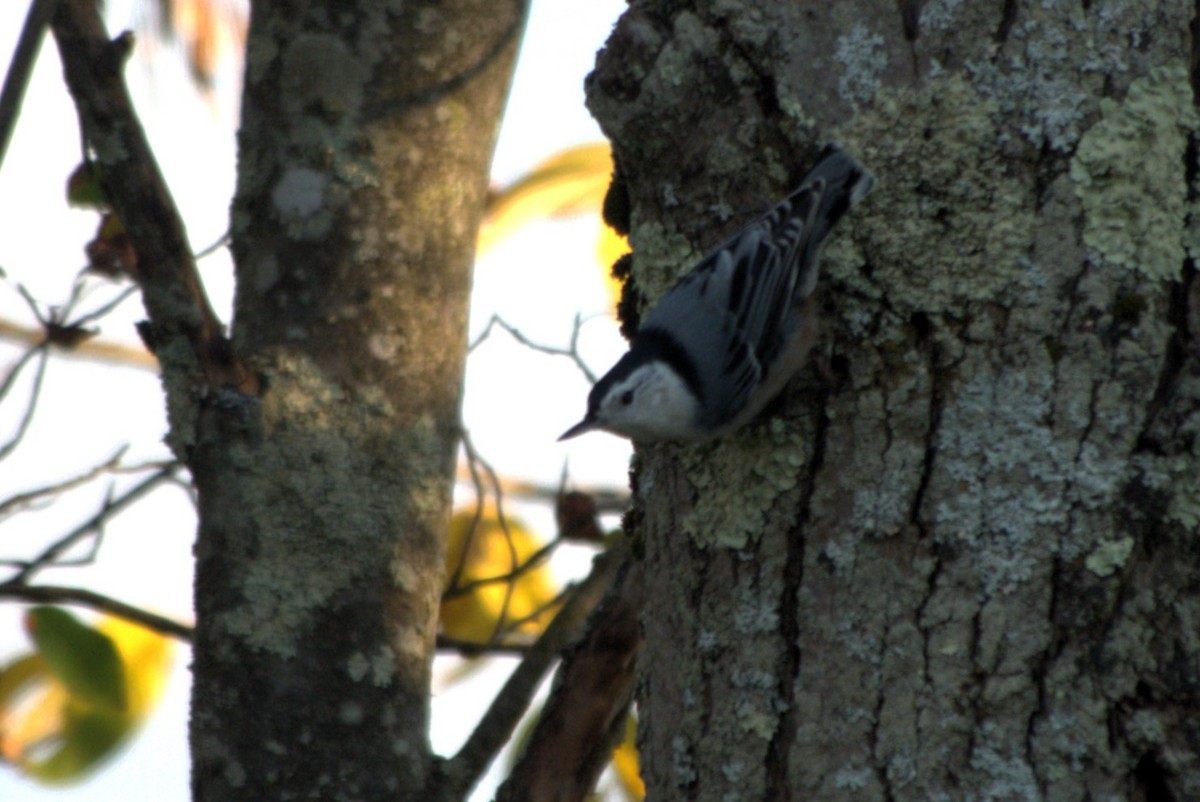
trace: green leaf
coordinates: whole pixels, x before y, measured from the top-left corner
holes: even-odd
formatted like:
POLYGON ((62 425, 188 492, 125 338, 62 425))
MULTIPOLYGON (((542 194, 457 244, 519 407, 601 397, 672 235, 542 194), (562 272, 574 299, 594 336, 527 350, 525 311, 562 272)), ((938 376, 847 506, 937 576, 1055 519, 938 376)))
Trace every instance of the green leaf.
POLYGON ((82 623, 72 615, 57 607, 41 606, 31 609, 26 616, 26 627, 47 665, 71 695, 87 705, 93 705, 114 712, 126 711, 127 697, 123 664, 116 647, 108 636, 82 623))
POLYGON ((101 171, 97 164, 84 162, 77 166, 68 179, 67 188, 67 200, 70 207, 108 211, 111 207, 102 183, 103 179, 101 171))

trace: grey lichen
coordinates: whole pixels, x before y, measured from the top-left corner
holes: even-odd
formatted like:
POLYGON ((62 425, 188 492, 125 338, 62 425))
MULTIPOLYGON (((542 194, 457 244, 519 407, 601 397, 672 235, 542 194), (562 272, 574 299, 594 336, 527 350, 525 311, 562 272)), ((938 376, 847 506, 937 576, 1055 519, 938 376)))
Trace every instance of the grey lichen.
POLYGON ((282 54, 281 69, 281 97, 291 113, 319 111, 335 117, 356 110, 362 101, 362 88, 367 75, 366 67, 340 37, 322 33, 301 33, 288 42, 282 54))
POLYGON ((1011 33, 1008 50, 1015 52, 1009 59, 982 58, 966 66, 977 89, 993 103, 1005 120, 1015 121, 1019 133, 1037 148, 1048 147, 1057 151, 1068 151, 1078 139, 1090 90, 1076 70, 1064 69, 1070 63, 1063 32, 1057 26, 1041 24, 1036 18, 1030 17, 1019 23, 1011 33))
POLYGON ((167 407, 168 430, 166 442, 177 459, 186 460, 197 439, 196 419, 199 411, 199 401, 197 389, 202 383, 196 359, 194 347, 182 337, 173 337, 155 347, 155 354, 161 366, 161 373, 167 407))
POLYGON ((934 31, 940 31, 951 29, 955 23, 955 18, 959 9, 963 4, 963 0, 928 0, 920 7, 920 23, 922 28, 934 31))
POLYGON ((778 628, 780 618, 777 598, 765 596, 755 585, 755 580, 746 576, 739 584, 737 592, 737 605, 733 611, 732 623, 739 636, 776 632, 778 628))
POLYGON ((637 287, 644 300, 641 312, 645 314, 701 256, 681 233, 655 221, 636 224, 630 233, 630 240, 637 257, 637 287))
POLYGON ((779 680, 776 676, 760 670, 751 669, 734 671, 730 678, 730 682, 737 697, 735 707, 738 724, 742 732, 753 734, 768 741, 772 738, 780 723, 780 714, 787 708, 778 691, 779 680))
POLYGON ((675 784, 680 787, 687 787, 696 781, 697 774, 689 745, 686 739, 682 736, 675 736, 671 742, 672 750, 672 765, 675 784))
POLYGON ((305 167, 291 167, 284 172, 271 191, 271 198, 276 214, 287 225, 292 236, 299 239, 318 240, 327 235, 333 223, 333 213, 327 201, 331 180, 327 174, 305 167))
MULTIPOLYGON (((260 535, 254 560, 245 560, 239 587, 241 603, 226 613, 222 625, 251 645, 287 657, 294 656, 300 638, 316 612, 326 608, 334 596, 380 568, 369 556, 389 553, 376 539, 389 536, 387 521, 401 520, 405 508, 418 516, 431 504, 426 495, 444 495, 445 488, 406 485, 396 477, 396 493, 378 493, 365 500, 356 486, 374 450, 385 446, 403 453, 423 453, 426 427, 416 426, 401 431, 372 404, 355 404, 320 372, 303 360, 278 358, 270 371, 271 391, 263 400, 263 421, 276 448, 238 456, 243 451, 230 445, 230 459, 238 463, 243 482, 256 483, 261 491, 241 494, 247 506, 236 514, 255 523, 260 535), (298 510, 307 510, 307 520, 291 520, 298 510), (314 488, 323 488, 317 500, 314 488)), ((348 665, 347 670, 381 684, 390 683, 394 655, 387 651, 348 665)))
POLYGON ((1043 537, 1047 527, 1064 527, 1069 517, 1065 480, 1073 460, 1073 448, 1059 441, 1045 422, 1051 406, 1051 380, 1044 373, 994 372, 979 371, 969 378, 943 412, 939 446, 940 465, 932 484, 942 498, 932 513, 939 539, 962 548, 974 563, 984 595, 1012 592, 1033 576, 1035 565, 1055 544, 1043 537), (1006 437, 997 440, 995 431, 1007 432, 1006 437))
POLYGON ((838 81, 839 93, 843 99, 853 105, 863 104, 871 101, 882 85, 881 77, 887 66, 887 57, 884 47, 883 35, 870 31, 866 26, 859 24, 837 40, 835 58, 844 67, 838 81))
POLYGON ((838 789, 854 791, 861 791, 868 786, 874 773, 871 768, 863 766, 856 761, 842 766, 833 776, 833 786, 838 789))
MULTIPOLYGON (((971 767, 981 773, 986 778, 976 799, 980 802, 1007 802, 1011 800, 1039 800, 1043 798, 1033 769, 1024 757, 1015 750, 1003 749, 997 744, 985 740, 974 748, 971 758, 971 767)), ((984 731, 1000 729, 985 722, 983 726, 984 731)))

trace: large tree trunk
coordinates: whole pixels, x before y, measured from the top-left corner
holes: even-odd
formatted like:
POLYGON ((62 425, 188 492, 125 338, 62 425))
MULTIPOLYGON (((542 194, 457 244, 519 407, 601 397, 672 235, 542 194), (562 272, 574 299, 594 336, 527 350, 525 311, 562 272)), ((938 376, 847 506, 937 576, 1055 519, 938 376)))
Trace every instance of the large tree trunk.
POLYGON ((790 187, 825 140, 836 140, 878 175, 878 189, 836 230, 825 260, 823 342, 783 413, 714 447, 641 449, 637 483, 647 577, 640 693, 642 766, 651 799, 955 800, 1200 800, 1200 464, 1194 452, 1200 405, 1199 307, 1189 230, 1195 196, 1194 3, 654 2, 646 0, 624 15, 589 81, 589 102, 614 144, 632 214, 636 284, 652 302, 680 269, 790 187))
POLYGON ((432 765, 427 731, 429 683, 455 452, 474 238, 483 203, 492 150, 523 21, 523 2, 430 1, 398 4, 254 3, 248 47, 237 188, 232 231, 238 283, 233 348, 263 378, 260 397, 228 393, 207 397, 194 420, 186 406, 172 414, 173 443, 188 456, 200 495, 192 736, 194 799, 224 802, 291 798, 420 799, 432 765))

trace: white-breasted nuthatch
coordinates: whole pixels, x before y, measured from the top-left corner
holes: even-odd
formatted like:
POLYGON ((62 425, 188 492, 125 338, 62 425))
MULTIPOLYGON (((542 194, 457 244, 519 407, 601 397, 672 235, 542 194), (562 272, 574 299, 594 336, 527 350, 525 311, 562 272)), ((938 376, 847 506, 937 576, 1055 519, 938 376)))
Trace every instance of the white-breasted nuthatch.
POLYGON ((603 430, 641 442, 665 440, 700 442, 728 434, 753 419, 801 367, 815 336, 815 311, 809 308, 817 278, 820 246, 829 229, 873 187, 874 177, 840 149, 829 146, 793 193, 707 255, 665 295, 643 321, 628 351, 590 391, 586 417, 558 438, 563 440, 594 430, 603 430))

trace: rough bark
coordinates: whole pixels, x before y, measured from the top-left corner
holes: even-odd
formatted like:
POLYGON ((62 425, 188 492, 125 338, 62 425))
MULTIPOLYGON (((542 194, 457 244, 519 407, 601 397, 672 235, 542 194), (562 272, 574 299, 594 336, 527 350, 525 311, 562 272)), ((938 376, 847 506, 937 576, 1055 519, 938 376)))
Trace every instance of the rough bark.
POLYGON ((637 2, 618 24, 589 81, 589 104, 613 142, 632 212, 635 284, 651 303, 693 259, 788 189, 825 140, 836 140, 877 174, 879 187, 836 233, 825 258, 823 344, 780 415, 713 447, 641 449, 636 491, 642 509, 646 583, 639 698, 642 764, 650 799, 957 800, 1200 800, 1200 522, 1195 433, 1200 421, 1200 297, 1193 264, 1196 146, 1194 4, 1102 2, 668 2, 637 2))
POLYGON ((203 395, 171 385, 173 444, 188 458, 199 492, 192 744, 196 800, 331 799, 422 799, 432 766, 427 732, 429 680, 457 431, 474 235, 481 212, 492 149, 524 17, 523 2, 431 1, 399 4, 254 3, 251 17, 232 236, 238 281, 233 346, 264 379, 258 397, 219 390, 203 395))

